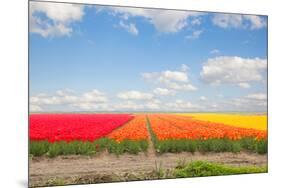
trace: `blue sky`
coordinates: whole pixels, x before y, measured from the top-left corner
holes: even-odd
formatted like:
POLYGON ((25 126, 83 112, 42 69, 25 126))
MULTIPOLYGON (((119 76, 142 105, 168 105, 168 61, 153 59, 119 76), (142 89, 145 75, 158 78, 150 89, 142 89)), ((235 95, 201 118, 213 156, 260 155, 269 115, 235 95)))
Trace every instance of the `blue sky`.
POLYGON ((101 6, 91 6, 41 2, 30 2, 30 44, 29 48, 30 66, 30 111, 187 111, 266 111, 267 105, 267 18, 263 16, 226 14, 187 11, 101 6))

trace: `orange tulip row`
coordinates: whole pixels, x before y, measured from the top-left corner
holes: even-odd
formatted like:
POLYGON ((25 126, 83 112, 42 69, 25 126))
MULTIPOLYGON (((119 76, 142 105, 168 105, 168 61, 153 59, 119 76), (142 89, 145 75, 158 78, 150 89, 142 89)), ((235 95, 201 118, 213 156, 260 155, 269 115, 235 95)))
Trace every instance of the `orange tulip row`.
POLYGON ((131 140, 136 140, 134 141, 143 140, 147 140, 148 138, 148 132, 146 126, 146 116, 144 115, 137 115, 134 119, 129 122, 125 124, 121 127, 117 129, 110 133, 107 137, 115 140, 118 142, 119 142, 126 139, 131 140))
POLYGON ((156 135, 159 140, 174 139, 202 139, 204 140, 212 138, 228 138, 232 140, 238 140, 244 137, 253 137, 259 140, 267 138, 267 132, 265 131, 228 126, 223 124, 197 120, 187 117, 181 117, 176 115, 158 114, 156 115, 149 115, 150 124, 153 131, 156 135))

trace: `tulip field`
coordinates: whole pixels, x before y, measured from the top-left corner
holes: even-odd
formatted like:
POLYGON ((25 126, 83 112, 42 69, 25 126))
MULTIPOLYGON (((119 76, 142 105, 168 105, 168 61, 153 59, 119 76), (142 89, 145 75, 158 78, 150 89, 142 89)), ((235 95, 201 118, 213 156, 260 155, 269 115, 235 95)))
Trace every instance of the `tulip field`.
POLYGON ((249 150, 261 153, 266 153, 267 149, 267 132, 264 130, 260 130, 249 128, 242 128, 234 126, 231 126, 219 123, 194 119, 191 115, 187 117, 175 115, 160 114, 156 115, 148 115, 155 148, 159 153, 168 152, 176 152, 187 151, 191 152, 200 151, 204 152, 213 151, 218 152, 225 151, 238 152, 242 150, 249 150))
POLYGON ((93 141, 109 133, 113 130, 117 128, 134 118, 134 115, 124 114, 117 115, 115 114, 107 114, 109 115, 101 114, 94 115, 86 114, 50 114, 46 115, 40 114, 35 114, 30 116, 30 136, 31 140, 46 140, 52 143, 58 141, 68 141, 66 142, 75 141, 93 141))
POLYGON ((152 113, 150 114, 30 114, 30 121, 29 133, 30 141, 30 154, 37 156, 45 155, 50 157, 54 157, 58 155, 93 155, 100 152, 105 152, 114 153, 118 155, 125 153, 136 154, 140 152, 146 153, 150 144, 157 154, 169 152, 173 153, 184 152, 232 152, 236 153, 242 151, 255 152, 261 154, 267 153, 267 140, 266 115, 258 114, 245 115, 229 114, 176 114, 170 113, 158 114, 152 113))

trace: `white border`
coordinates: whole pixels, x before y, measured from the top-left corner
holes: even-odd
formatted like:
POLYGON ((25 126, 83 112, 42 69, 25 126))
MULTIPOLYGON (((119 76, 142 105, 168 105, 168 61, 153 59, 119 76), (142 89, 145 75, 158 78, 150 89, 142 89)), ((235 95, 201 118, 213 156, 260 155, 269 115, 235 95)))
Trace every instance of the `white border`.
MULTIPOLYGON (((279 147, 281 130, 280 113, 280 99, 281 95, 279 82, 281 73, 280 60, 280 49, 279 44, 281 31, 280 26, 280 13, 278 1, 272 0, 187 0, 178 0, 169 1, 157 0, 87 0, 64 0, 70 2, 89 3, 115 5, 150 7, 193 10, 259 14, 264 14, 269 15, 269 92, 269 164, 269 173, 265 174, 228 176, 186 179, 151 181, 147 181, 124 183, 92 184, 94 185, 72 186, 73 187, 95 187, 99 188, 120 187, 128 187, 142 188, 148 186, 169 187, 174 186, 178 188, 185 187, 226 187, 230 188, 245 187, 266 187, 272 184, 279 184, 280 165, 281 155, 279 147)), ((0 134, 0 148, 1 152, 0 167, 1 187, 27 187, 27 138, 27 76, 27 20, 28 16, 27 9, 27 0, 7 0, 2 2, 1 1, 0 20, 1 27, 0 40, 1 49, 0 54, 0 84, 1 88, 0 97, 0 107, 1 111, 0 122, 1 129, 0 134)))

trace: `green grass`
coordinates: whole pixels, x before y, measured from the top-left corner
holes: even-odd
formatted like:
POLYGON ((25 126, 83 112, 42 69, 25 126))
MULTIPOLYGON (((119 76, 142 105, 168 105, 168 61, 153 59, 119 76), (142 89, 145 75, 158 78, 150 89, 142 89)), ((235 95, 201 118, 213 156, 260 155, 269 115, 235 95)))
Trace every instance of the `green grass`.
POLYGON ((215 163, 204 161, 195 161, 183 166, 179 167, 174 170, 174 175, 176 178, 197 177, 211 176, 228 175, 240 174, 257 173, 266 173, 267 171, 267 167, 246 166, 240 167, 226 165, 215 163))
POLYGON ((54 179, 50 179, 46 182, 46 186, 63 186, 67 185, 65 181, 63 180, 65 179, 55 178, 54 179))
POLYGON ((138 141, 124 140, 118 143, 114 140, 106 138, 102 138, 93 142, 85 141, 86 142, 80 141, 76 141, 68 142, 62 141, 51 143, 44 141, 30 141, 30 156, 40 156, 45 155, 49 157, 55 157, 59 155, 93 155, 99 152, 107 150, 109 153, 113 153, 119 155, 125 153, 136 154, 140 152, 146 152, 148 147, 148 142, 145 140, 138 141))

